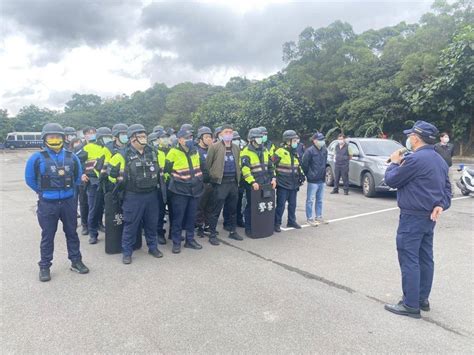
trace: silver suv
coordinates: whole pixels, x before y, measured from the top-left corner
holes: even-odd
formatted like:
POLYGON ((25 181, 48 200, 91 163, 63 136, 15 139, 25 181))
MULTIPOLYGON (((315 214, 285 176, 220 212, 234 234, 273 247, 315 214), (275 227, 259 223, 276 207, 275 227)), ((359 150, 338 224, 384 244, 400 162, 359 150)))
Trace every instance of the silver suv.
MULTIPOLYGON (((392 153, 404 147, 401 144, 393 140, 388 139, 368 138, 348 138, 350 150, 352 151, 353 157, 349 164, 349 183, 352 185, 362 187, 363 193, 366 197, 374 197, 377 192, 388 191, 396 191, 387 186, 384 181, 384 177, 385 171, 388 165, 387 160, 392 153)), ((338 143, 336 139, 328 147, 328 157, 326 169, 326 185, 330 186, 334 186, 334 174, 335 148, 338 143)))

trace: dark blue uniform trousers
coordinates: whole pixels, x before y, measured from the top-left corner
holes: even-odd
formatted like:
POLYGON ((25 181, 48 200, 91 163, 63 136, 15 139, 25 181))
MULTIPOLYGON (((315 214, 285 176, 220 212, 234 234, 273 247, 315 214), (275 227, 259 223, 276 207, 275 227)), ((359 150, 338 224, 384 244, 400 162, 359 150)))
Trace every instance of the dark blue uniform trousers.
POLYGON ((133 247, 136 241, 140 226, 143 226, 145 237, 149 250, 153 250, 157 249, 157 232, 158 216, 157 211, 159 207, 158 202, 158 192, 156 191, 145 193, 138 193, 126 191, 122 206, 123 218, 122 247, 122 253, 126 256, 131 256, 133 252, 133 247))
POLYGON ((276 192, 276 204, 277 204, 275 212, 275 225, 282 225, 282 218, 285 208, 286 203, 288 200, 288 224, 292 224, 296 223, 296 214, 297 194, 298 190, 291 190, 280 187, 277 187, 276 192))
POLYGON ((97 238, 98 234, 99 222, 102 217, 104 206, 103 194, 102 193, 98 191, 100 185, 94 184, 89 184, 87 188, 87 194, 89 210, 88 213, 88 221, 89 237, 97 238), (100 193, 102 194, 102 198, 98 198, 96 195, 100 193))
POLYGON ((431 220, 429 216, 421 216, 402 214, 400 216, 396 241, 399 261, 402 277, 403 298, 404 304, 410 307, 418 309, 420 301, 428 299, 431 291, 434 271, 433 250, 433 234, 435 223, 431 220))
POLYGON ((49 268, 52 264, 54 248, 54 238, 56 233, 59 219, 61 220, 66 238, 68 254, 68 258, 73 262, 81 260, 80 243, 78 235, 76 231, 77 227, 77 207, 75 198, 73 197, 63 200, 46 200, 42 199, 38 200, 37 217, 42 231, 41 235, 42 237, 40 247, 41 259, 39 263, 40 268, 49 268))
POLYGON ((170 217, 172 218, 171 223, 171 236, 174 244, 176 245, 181 243, 181 234, 183 229, 185 229, 186 235, 186 241, 192 241, 194 238, 194 229, 199 198, 177 194, 173 193, 171 197, 172 213, 170 217))

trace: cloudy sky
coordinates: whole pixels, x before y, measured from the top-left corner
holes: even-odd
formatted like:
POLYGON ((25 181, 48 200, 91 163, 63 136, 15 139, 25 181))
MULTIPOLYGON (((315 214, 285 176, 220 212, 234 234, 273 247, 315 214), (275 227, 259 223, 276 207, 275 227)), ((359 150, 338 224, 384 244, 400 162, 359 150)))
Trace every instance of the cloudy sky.
POLYGON ((430 7, 432 0, 404 1, 400 0, 360 1, 355 0, 302 2, 243 0, 230 1, 164 2, 141 0, 0 0, 0 108, 7 108, 10 114, 15 114, 22 106, 33 104, 59 110, 73 93, 93 93, 106 97, 146 89, 157 82, 163 82, 170 86, 183 81, 202 82, 223 85, 230 77, 238 75, 258 80, 283 68, 282 45, 285 41, 295 40, 304 27, 311 26, 315 28, 326 26, 337 19, 349 22, 356 32, 393 25, 401 21, 416 22, 430 7))

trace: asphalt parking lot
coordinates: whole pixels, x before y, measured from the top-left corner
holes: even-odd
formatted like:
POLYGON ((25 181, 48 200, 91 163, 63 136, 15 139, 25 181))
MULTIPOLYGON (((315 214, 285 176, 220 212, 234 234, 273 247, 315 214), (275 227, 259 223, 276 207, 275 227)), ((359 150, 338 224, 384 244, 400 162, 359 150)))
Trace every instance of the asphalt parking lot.
MULTIPOLYGON (((398 211, 393 193, 367 200, 358 189, 351 189, 350 196, 325 194, 324 217, 332 222, 328 225, 286 231, 265 239, 237 241, 230 240, 221 232, 222 245, 215 248, 201 238, 204 249, 197 251, 184 249, 180 255, 173 255, 169 243, 163 248, 164 258, 154 259, 146 253, 146 247, 135 253, 133 263, 127 266, 123 265, 120 256, 105 255, 103 233, 98 245, 88 245, 86 237, 81 237, 83 260, 92 271, 86 276, 69 271, 64 235, 59 227, 52 270, 52 281, 43 284, 38 281, 38 268, 40 232, 35 216, 36 196, 24 183, 23 172, 28 152, 0 152, 2 336, 2 353, 332 353, 336 352, 379 353, 472 353, 474 346, 473 218, 474 214, 474 197, 455 196, 451 209, 443 214, 435 233, 435 277, 431 300, 432 311, 424 313, 421 320, 397 316, 382 309, 385 302, 397 302, 401 294, 400 275, 395 244, 398 211)), ((304 223, 305 187, 298 197, 298 221, 304 223)))

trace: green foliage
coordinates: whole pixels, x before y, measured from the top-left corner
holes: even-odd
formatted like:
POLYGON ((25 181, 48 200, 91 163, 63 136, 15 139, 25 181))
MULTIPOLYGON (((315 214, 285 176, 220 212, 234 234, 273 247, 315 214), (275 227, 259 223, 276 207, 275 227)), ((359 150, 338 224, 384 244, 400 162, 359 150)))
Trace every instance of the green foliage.
POLYGON ((9 132, 13 131, 13 122, 11 118, 9 118, 7 110, 1 109, 0 110, 0 141, 2 144, 5 140, 9 132))
POLYGON ((232 123, 244 137, 250 127, 267 126, 271 139, 278 140, 285 129, 295 129, 304 137, 320 129, 330 140, 340 131, 348 135, 376 136, 384 133, 402 140, 402 130, 421 118, 434 123, 442 130, 447 130, 466 152, 472 144, 474 135, 473 112, 474 84, 473 46, 474 41, 473 26, 474 20, 472 0, 460 0, 453 3, 442 0, 435 0, 431 12, 424 14, 417 24, 400 23, 393 26, 356 34, 349 23, 337 21, 324 28, 306 27, 296 40, 283 44, 283 58, 287 65, 280 72, 260 81, 253 81, 239 77, 231 78, 224 87, 188 82, 169 87, 163 84, 156 84, 147 90, 105 99, 95 95, 74 94, 62 113, 30 106, 23 108, 13 120, 2 117, 0 129, 19 128, 37 129, 50 119, 79 128, 86 125, 99 126, 110 126, 117 122, 132 123, 141 122, 150 130, 157 124, 179 128, 180 124, 192 122, 196 128, 202 125, 215 127, 223 123, 232 123))

